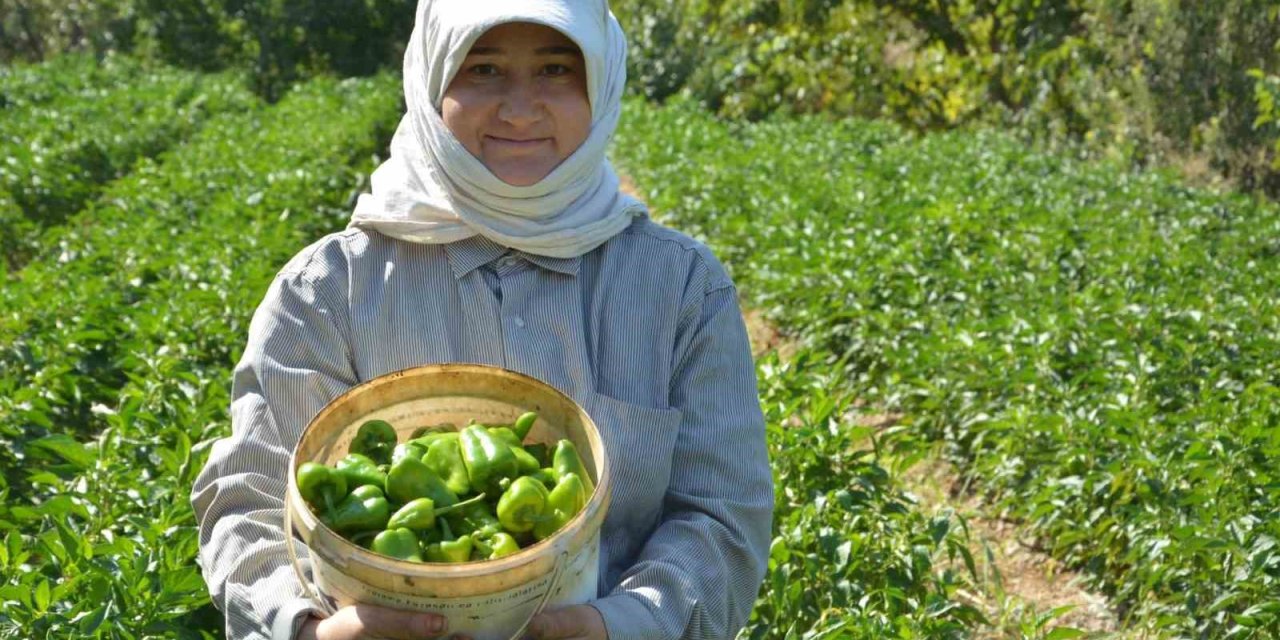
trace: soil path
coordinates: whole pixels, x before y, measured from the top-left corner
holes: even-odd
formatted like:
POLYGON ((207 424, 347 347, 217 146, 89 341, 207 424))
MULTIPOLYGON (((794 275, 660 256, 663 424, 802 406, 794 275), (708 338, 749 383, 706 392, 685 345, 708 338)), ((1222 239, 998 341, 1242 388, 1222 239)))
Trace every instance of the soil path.
MULTIPOLYGON (((1081 576, 1060 566, 1056 560, 1038 551, 1028 542, 1032 537, 1018 524, 1002 518, 978 496, 961 485, 958 474, 939 456, 932 456, 916 464, 899 478, 904 489, 918 498, 921 509, 930 514, 949 510, 964 517, 968 524, 972 541, 970 549, 979 571, 981 593, 962 593, 970 602, 984 611, 993 625, 976 638, 995 640, 1025 637, 1021 629, 1040 615, 1060 607, 1072 607, 1041 630, 1064 626, 1101 634, 1115 632, 1118 622, 1106 598, 1083 588, 1081 576)), ((758 311, 744 306, 744 317, 755 357, 774 350, 784 359, 796 351, 796 346, 758 311)), ((856 419, 859 424, 886 427, 896 423, 902 416, 873 413, 864 407, 856 419)), ((636 197, 641 197, 629 177, 621 176, 622 189, 636 197)), ((650 213, 661 222, 661 212, 650 213)))

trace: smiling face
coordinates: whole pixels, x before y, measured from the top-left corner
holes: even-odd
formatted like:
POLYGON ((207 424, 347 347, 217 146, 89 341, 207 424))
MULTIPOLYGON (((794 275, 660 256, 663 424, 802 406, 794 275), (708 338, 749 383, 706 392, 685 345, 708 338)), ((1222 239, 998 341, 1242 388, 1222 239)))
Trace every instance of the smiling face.
POLYGON ((591 110, 587 93, 585 64, 580 50, 570 39, 550 27, 529 23, 508 23, 491 28, 476 41, 443 95, 442 119, 463 146, 501 180, 516 187, 536 184, 586 141, 591 125, 591 110))

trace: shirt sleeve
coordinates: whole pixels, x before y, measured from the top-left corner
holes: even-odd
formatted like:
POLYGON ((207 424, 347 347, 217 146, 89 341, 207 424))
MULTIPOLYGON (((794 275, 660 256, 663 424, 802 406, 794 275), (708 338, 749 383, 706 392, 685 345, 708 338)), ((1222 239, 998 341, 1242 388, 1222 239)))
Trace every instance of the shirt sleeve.
POLYGON ((676 442, 662 520, 618 585, 609 595, 591 603, 602 614, 611 640, 652 639, 731 639, 745 626, 764 577, 774 502, 772 476, 767 453, 764 419, 759 405, 754 364, 735 289, 729 284, 706 294, 673 377, 671 403, 684 414, 676 442))
MULTIPOLYGON (((308 613, 321 611, 319 603, 307 599, 286 552, 283 519, 289 457, 306 424, 326 403, 358 382, 347 352, 343 321, 325 295, 299 273, 282 272, 272 284, 252 320, 246 349, 234 372, 231 412, 232 434, 214 443, 208 461, 195 482, 191 500, 199 524, 200 564, 215 606, 225 614, 227 639, 292 639, 308 613)), ((309 581, 310 574, 309 550, 298 540, 299 561, 309 581)))

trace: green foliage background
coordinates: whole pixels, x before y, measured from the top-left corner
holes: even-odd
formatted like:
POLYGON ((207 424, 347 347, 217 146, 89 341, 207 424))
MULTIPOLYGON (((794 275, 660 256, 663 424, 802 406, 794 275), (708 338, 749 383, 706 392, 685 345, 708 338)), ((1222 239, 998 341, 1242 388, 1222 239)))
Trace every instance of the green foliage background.
POLYGON ((1275 3, 1264 0, 1184 1, 1172 0, 966 0, 961 2, 864 0, 614 0, 613 7, 636 47, 631 76, 645 96, 660 100, 681 91, 724 116, 758 118, 778 110, 890 118, 917 130, 932 130, 976 123, 1011 128, 1052 145, 1086 143, 1086 148, 1144 165, 1162 161, 1201 167, 1244 188, 1280 193, 1275 147, 1280 131, 1258 127, 1263 87, 1274 87, 1280 67, 1280 21, 1275 3))
POLYGON ((1216 194, 1187 187, 1167 172, 1132 172, 1117 162, 1092 162, 1035 151, 1004 132, 950 132, 919 136, 882 122, 775 116, 756 123, 727 122, 682 99, 659 109, 636 100, 628 105, 614 158, 669 224, 705 239, 724 260, 745 296, 804 346, 829 357, 826 370, 839 387, 873 408, 905 416, 890 445, 908 460, 920 454, 916 437, 945 443, 948 456, 1001 513, 1027 524, 1043 550, 1081 572, 1114 608, 1127 637, 1280 638, 1280 388, 1280 310, 1274 294, 1280 282, 1280 208, 1239 194, 1216 194))
MULTIPOLYGON (((1052 145, 1076 145, 1143 165, 1174 162, 1206 178, 1224 178, 1236 186, 1280 195, 1279 130, 1271 111, 1280 77, 1280 7, 1272 0, 1061 0, 613 0, 612 5, 632 43, 631 88, 654 100, 685 92, 723 116, 755 119, 776 111, 890 118, 919 131, 978 123, 1013 128, 1052 145)), ((0 61, 40 59, 66 50, 125 50, 204 71, 234 67, 252 69, 256 92, 275 101, 289 83, 320 71, 356 76, 399 65, 416 3, 409 0, 14 0, 0 7, 0 61)))
POLYGON ((233 68, 251 70, 255 92, 272 102, 280 98, 292 83, 319 73, 333 73, 343 76, 365 76, 398 64, 413 23, 415 3, 399 0, 13 0, 0 5, 0 63, 41 60, 68 51, 91 51, 100 56, 117 50, 178 66, 207 71, 233 68))
MULTIPOLYGON (((892 479, 881 451, 911 461, 934 440, 1007 512, 1032 526, 1051 553, 1089 575, 1130 629, 1188 637, 1270 638, 1280 632, 1280 484, 1273 469, 1280 452, 1276 354, 1277 209, 1258 201, 1191 190, 1169 176, 1128 170, 1170 161, 1276 195, 1280 110, 1280 10, 1263 0, 1186 1, 1020 0, 613 0, 632 43, 631 90, 666 108, 633 100, 616 146, 621 166, 648 189, 647 199, 715 247, 756 305, 801 338, 807 351, 791 362, 764 360, 759 373, 779 491, 769 573, 745 637, 969 637, 987 621, 963 596, 975 578, 962 520, 924 515, 892 479), (855 399, 908 415, 900 429, 881 433, 854 424, 855 399), (1028 153, 1025 139, 1071 153, 1028 153), (916 131, 986 129, 918 136, 916 131)), ((0 139, 11 161, 0 175, 0 218, 13 222, 0 314, 0 637, 219 637, 222 624, 196 568, 194 524, 187 493, 211 442, 226 433, 227 380, 259 293, 283 259, 316 235, 340 226, 402 109, 394 73, 354 82, 316 76, 369 74, 398 65, 415 3, 389 0, 11 0, 0 6, 0 139)))

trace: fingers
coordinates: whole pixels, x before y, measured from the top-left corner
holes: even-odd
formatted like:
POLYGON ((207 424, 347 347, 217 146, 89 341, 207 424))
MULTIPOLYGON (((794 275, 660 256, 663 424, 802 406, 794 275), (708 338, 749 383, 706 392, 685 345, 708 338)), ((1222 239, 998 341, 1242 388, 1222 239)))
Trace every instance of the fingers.
POLYGON ((587 622, 583 610, 590 608, 578 605, 543 612, 533 618, 529 624, 528 631, 532 638, 540 640, 554 640, 583 637, 588 637, 587 622))
POLYGON ((545 640, 562 638, 567 636, 564 627, 568 625, 563 620, 563 614, 557 611, 547 611, 539 614, 532 619, 527 628, 528 637, 537 640, 545 640))
POLYGON ((369 605, 355 605, 340 609, 336 614, 320 623, 316 630, 318 640, 363 640, 367 638, 384 638, 388 640, 413 640, 444 635, 446 628, 446 620, 443 616, 427 613, 405 611, 369 605))

